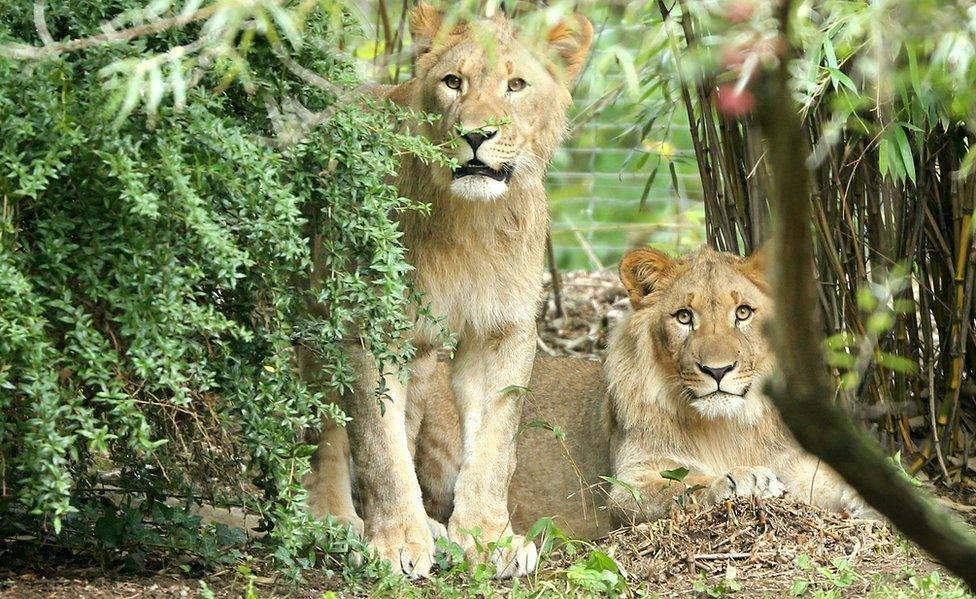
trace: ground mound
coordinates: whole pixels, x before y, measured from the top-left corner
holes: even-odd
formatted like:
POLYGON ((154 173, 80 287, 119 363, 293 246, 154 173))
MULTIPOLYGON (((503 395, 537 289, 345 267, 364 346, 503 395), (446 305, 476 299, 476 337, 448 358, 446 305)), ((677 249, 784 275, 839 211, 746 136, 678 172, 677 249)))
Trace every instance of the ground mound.
POLYGON ((805 504, 785 499, 740 498, 719 505, 693 506, 686 510, 677 510, 668 518, 616 531, 601 543, 617 563, 632 586, 646 583, 659 595, 680 594, 691 590, 720 592, 724 589, 776 596, 791 588, 798 593, 808 587, 839 586, 857 595, 856 586, 869 586, 875 572, 896 572, 913 561, 899 546, 888 525, 875 521, 854 519, 805 504))

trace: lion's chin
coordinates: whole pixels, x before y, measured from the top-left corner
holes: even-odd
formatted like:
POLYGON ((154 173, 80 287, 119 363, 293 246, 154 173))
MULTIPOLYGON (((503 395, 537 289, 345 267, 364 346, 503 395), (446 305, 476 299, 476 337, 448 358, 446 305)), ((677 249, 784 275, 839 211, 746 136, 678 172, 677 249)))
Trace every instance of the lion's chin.
POLYGON ((745 414, 746 396, 717 391, 694 399, 689 403, 703 418, 712 420, 727 419, 733 420, 742 419, 745 414))
POLYGON ((452 180, 450 187, 451 193, 460 198, 473 201, 493 201, 503 196, 508 192, 509 186, 506 181, 500 181, 487 176, 479 175, 469 175, 452 180))

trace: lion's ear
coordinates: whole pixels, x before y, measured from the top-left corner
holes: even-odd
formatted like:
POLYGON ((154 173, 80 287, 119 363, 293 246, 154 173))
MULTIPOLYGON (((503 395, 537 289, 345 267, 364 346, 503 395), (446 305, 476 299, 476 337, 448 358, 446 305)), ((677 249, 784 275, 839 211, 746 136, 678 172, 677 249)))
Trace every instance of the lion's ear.
POLYGON ((742 261, 740 269, 743 274, 758 287, 765 292, 768 290, 767 269, 767 264, 772 251, 771 242, 767 241, 742 261))
POLYGON ((574 81, 582 69, 594 35, 594 31, 591 23, 587 18, 579 14, 574 14, 553 27, 548 34, 548 43, 558 56, 560 60, 560 65, 567 83, 574 81))
POLYGON ((621 261, 619 269, 621 280, 628 293, 633 309, 640 309, 643 305, 643 301, 653 290, 656 283, 672 264, 672 259, 662 252, 648 248, 634 249, 627 253, 621 261))
POLYGON ((409 28, 418 54, 422 54, 430 49, 432 43, 444 24, 444 14, 425 2, 421 2, 411 9, 409 17, 409 28))

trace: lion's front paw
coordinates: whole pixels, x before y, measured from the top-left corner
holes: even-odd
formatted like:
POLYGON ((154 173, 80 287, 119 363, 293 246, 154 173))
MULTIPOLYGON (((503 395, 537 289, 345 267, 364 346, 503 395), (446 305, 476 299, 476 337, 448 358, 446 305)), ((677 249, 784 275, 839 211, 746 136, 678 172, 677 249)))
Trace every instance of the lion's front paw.
POLYGON ((402 523, 398 523, 384 526, 378 530, 371 531, 370 538, 370 543, 377 551, 381 558, 389 561, 394 571, 398 570, 413 579, 429 577, 434 557, 434 544, 431 531, 425 521, 419 526, 412 526, 402 523))
POLYGON ((355 535, 361 539, 364 538, 365 528, 365 523, 357 514, 346 514, 344 515, 338 514, 331 515, 334 522, 340 525, 348 526, 355 535))
POLYGON ((500 532, 486 533, 480 526, 467 529, 453 526, 449 528, 449 538, 463 548, 469 565, 481 563, 490 563, 494 566, 496 579, 505 579, 524 576, 534 571, 538 563, 538 552, 535 544, 524 537, 513 533, 511 527, 503 527, 500 532), (478 531, 472 535, 471 530, 478 531))
POLYGON ((492 562, 495 568, 496 577, 500 579, 519 578, 527 575, 535 571, 538 561, 538 552, 535 544, 520 535, 511 535, 510 541, 501 543, 495 547, 491 557, 492 562))
POLYGON ((851 517, 856 519, 873 520, 882 523, 886 522, 886 518, 880 513, 862 499, 856 492, 851 489, 845 489, 841 497, 841 502, 844 507, 843 511, 847 512, 851 517))
POLYGON ((761 498, 777 497, 783 495, 786 490, 785 486, 778 478, 773 471, 765 467, 740 467, 732 470, 724 476, 717 479, 710 485, 710 495, 714 501, 720 501, 735 497, 755 496, 761 498))

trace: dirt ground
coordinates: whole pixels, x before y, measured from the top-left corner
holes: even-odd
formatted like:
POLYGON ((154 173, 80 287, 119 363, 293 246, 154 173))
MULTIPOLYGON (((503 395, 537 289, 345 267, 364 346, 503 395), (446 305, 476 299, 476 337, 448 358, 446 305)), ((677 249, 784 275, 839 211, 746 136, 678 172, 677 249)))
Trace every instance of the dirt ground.
MULTIPOLYGON (((784 499, 759 500, 748 498, 716 506, 694 506, 657 522, 619 530, 595 544, 553 551, 534 578, 521 584, 522 590, 533 590, 541 596, 550 596, 550 589, 566 588, 573 572, 594 550, 610 558, 626 586, 625 596, 640 596, 638 589, 659 597, 711 596, 774 597, 819 593, 839 592, 838 597, 898 596, 961 597, 957 594, 914 593, 910 576, 920 577, 935 571, 947 579, 935 564, 898 537, 887 525, 867 520, 857 520, 784 499), (879 587, 893 590, 878 594, 879 587)), ((349 587, 340 579, 312 571, 298 588, 289 585, 259 563, 254 566, 254 575, 245 576, 235 569, 212 573, 202 578, 188 577, 176 568, 152 574, 129 576, 95 567, 71 570, 5 571, 0 564, 0 593, 2 597, 33 599, 207 597, 201 579, 216 597, 268 597, 321 598, 331 591, 337 596, 400 596, 441 597, 446 583, 461 597, 485 595, 486 586, 474 589, 456 578, 437 580, 383 590, 349 587)), ((976 525, 976 497, 970 496, 957 506, 976 525)), ((511 583, 501 582, 486 588, 501 596, 511 592, 511 583)), ((579 595, 578 587, 565 594, 579 595)))
MULTIPOLYGON (((724 595, 778 597, 818 593, 844 597, 877 596, 877 589, 890 585, 894 591, 880 596, 962 596, 921 590, 917 578, 939 570, 933 563, 881 523, 853 519, 782 499, 764 500, 742 499, 718 506, 693 506, 662 521, 618 531, 599 543, 558 550, 547 558, 537 576, 519 586, 543 596, 580 594, 580 581, 589 573, 597 579, 613 580, 594 555, 609 557, 627 596, 637 596, 640 591, 663 597, 724 595)), ((235 569, 207 574, 203 579, 191 577, 175 566, 160 572, 131 576, 95 567, 53 570, 49 565, 58 561, 39 556, 26 566, 14 543, 0 541, 0 596, 14 598, 50 598, 261 597, 320 598, 332 590, 337 596, 374 595, 444 597, 446 584, 459 584, 454 596, 509 593, 510 583, 473 588, 466 582, 436 580, 407 587, 352 589, 337 578, 312 571, 300 587, 287 585, 259 563, 253 566, 254 575, 245 576, 235 569)), ((613 272, 564 274, 560 300, 561 316, 551 295, 539 324, 538 350, 546 354, 601 357, 606 346, 607 332, 625 312, 628 301, 613 272)), ((976 491, 970 488, 947 490, 926 485, 948 506, 976 526, 976 491)))

